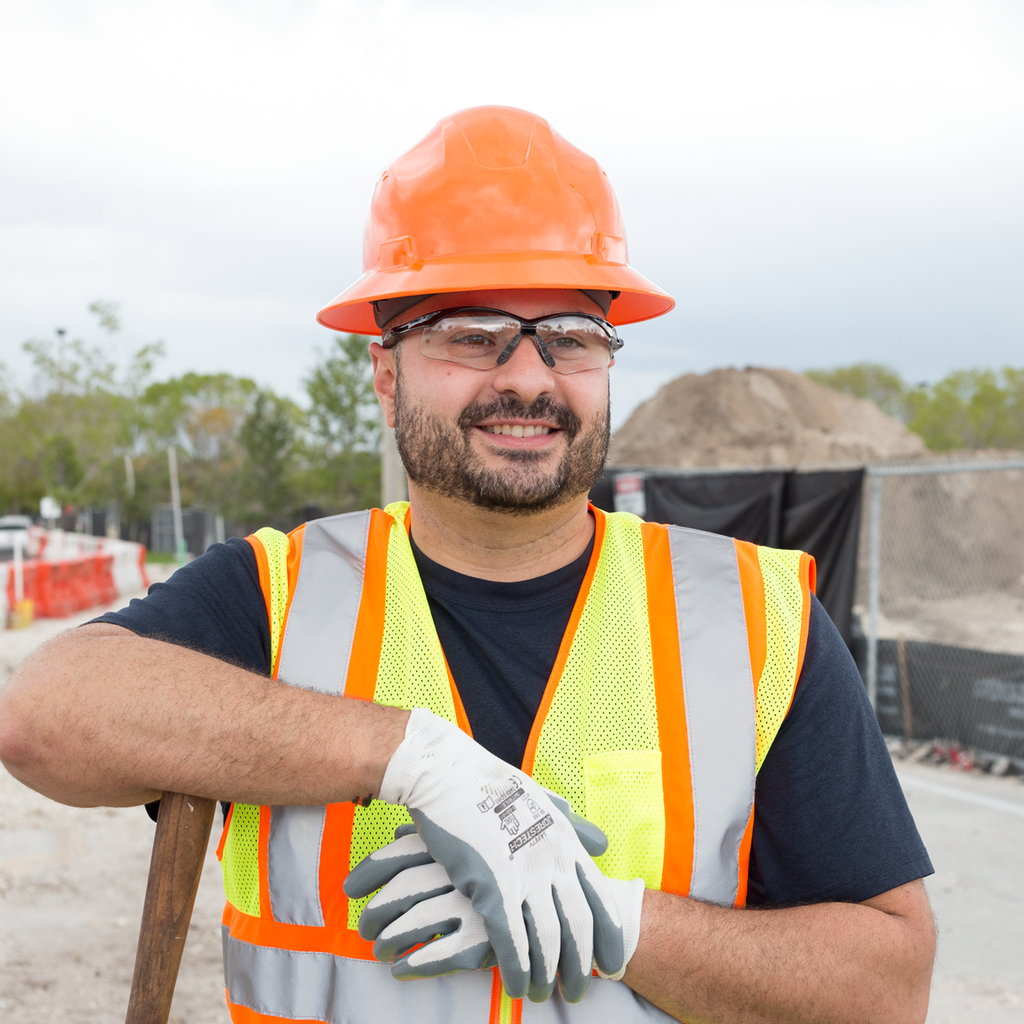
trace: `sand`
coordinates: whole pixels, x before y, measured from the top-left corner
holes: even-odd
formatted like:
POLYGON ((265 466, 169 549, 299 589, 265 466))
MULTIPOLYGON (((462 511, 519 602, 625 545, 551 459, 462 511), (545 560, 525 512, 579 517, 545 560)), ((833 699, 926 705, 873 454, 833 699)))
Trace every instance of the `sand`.
MULTIPOLYGON (((22 786, 0 767, 0 1021, 9 1024, 122 1024, 127 1004, 154 827, 142 808, 79 809, 62 806, 22 786)), ((946 766, 900 762, 897 769, 938 873, 926 882, 941 931, 928 1024, 952 1024, 964 1021, 1008 1024, 1024 1020, 1024 972, 1019 951, 1024 947, 1024 901, 1018 884, 1019 851, 1024 843, 1024 787, 1017 779, 958 773, 946 766)), ((219 868, 213 853, 214 839, 208 852, 170 1018, 171 1024, 230 1024, 222 992, 219 922, 223 902, 219 868)), ((57 631, 94 615, 95 611, 71 620, 42 620, 23 631, 0 630, 0 688, 23 657, 57 631)))
POLYGON ((614 434, 609 455, 610 465, 658 467, 716 467, 783 466, 854 463, 923 455, 926 450, 923 441, 902 424, 880 411, 874 404, 836 392, 789 370, 748 367, 720 369, 702 375, 686 374, 663 386, 654 397, 642 404, 614 434))
MULTIPOLYGON (((612 465, 675 468, 700 467, 769 467, 822 468, 874 463, 920 465, 1021 459, 1024 453, 1003 451, 928 453, 921 438, 870 403, 836 392, 791 371, 748 367, 685 375, 669 383, 635 412, 613 437, 609 460, 612 465)), ((978 473, 950 473, 883 480, 882 556, 880 636, 960 645, 997 652, 1024 654, 1024 470, 978 473)), ((867 504, 865 495, 855 609, 867 627, 867 504)))

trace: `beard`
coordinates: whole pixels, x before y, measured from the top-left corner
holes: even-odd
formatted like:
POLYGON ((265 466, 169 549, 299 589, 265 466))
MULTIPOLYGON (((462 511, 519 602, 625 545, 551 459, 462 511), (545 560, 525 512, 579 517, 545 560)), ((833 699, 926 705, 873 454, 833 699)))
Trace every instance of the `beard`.
POLYGON ((510 395, 502 395, 489 402, 470 404, 453 424, 405 401, 399 372, 395 394, 395 440, 410 481, 444 497, 465 501, 475 506, 514 515, 531 515, 565 504, 587 493, 602 473, 610 439, 610 409, 607 403, 601 416, 587 426, 569 408, 543 395, 529 405, 510 395), (551 452, 530 449, 500 450, 503 466, 490 468, 473 449, 471 441, 477 423, 490 418, 539 419, 556 424, 566 438, 565 450, 554 467, 551 452))

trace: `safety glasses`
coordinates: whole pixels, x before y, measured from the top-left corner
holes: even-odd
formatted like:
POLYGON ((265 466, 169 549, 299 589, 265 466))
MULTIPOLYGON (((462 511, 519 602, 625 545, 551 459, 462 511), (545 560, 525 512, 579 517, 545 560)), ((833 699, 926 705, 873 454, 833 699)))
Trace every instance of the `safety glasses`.
POLYGON ((509 360, 524 335, 530 337, 544 362, 555 372, 569 374, 586 370, 607 368, 623 344, 612 325, 599 317, 578 313, 562 313, 535 319, 524 319, 500 310, 483 307, 458 307, 429 313, 391 330, 382 340, 383 347, 391 348, 407 335, 417 333, 420 352, 428 358, 450 362, 482 370, 490 370, 509 360))

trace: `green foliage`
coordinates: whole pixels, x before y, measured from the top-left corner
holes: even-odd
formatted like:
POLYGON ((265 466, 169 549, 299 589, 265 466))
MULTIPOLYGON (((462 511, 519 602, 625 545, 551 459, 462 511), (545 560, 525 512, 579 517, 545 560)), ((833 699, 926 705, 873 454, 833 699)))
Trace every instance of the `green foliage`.
POLYGON ((96 300, 88 306, 88 311, 97 317, 100 327, 112 334, 120 330, 121 326, 118 314, 119 304, 109 300, 96 300))
POLYGON ((1024 450, 1024 368, 1005 367, 1001 370, 975 369, 954 371, 935 384, 909 387, 896 371, 877 364, 861 363, 829 370, 811 370, 806 375, 819 383, 851 395, 873 401, 886 412, 904 421, 911 430, 919 434, 931 450, 942 451, 958 449, 998 448, 1024 450))
POLYGON ((321 442, 328 457, 343 451, 372 451, 380 448, 380 423, 379 410, 373 389, 372 366, 366 337, 350 334, 346 336, 334 335, 331 350, 314 369, 304 383, 311 402, 309 418, 312 432, 321 442))
MULTIPOLYGON (((308 411, 244 376, 190 373, 154 383, 152 377, 164 346, 159 342, 143 346, 121 367, 102 346, 64 337, 62 331, 56 339, 31 339, 23 346, 32 359, 31 391, 18 391, 5 366, 0 363, 0 511, 37 512, 40 497, 52 493, 64 506, 118 505, 122 520, 147 521, 155 507, 169 502, 167 446, 176 445, 182 502, 216 511, 243 528, 255 528, 267 521, 299 521, 303 507, 318 506, 331 513, 378 504, 380 431, 366 338, 336 336, 305 382, 310 404, 308 411), (124 457, 131 458, 135 489, 128 491, 124 457)), ((117 303, 99 300, 88 307, 108 335, 121 329, 117 303)))
POLYGON ((241 427, 238 437, 243 454, 242 477, 243 514, 248 518, 275 517, 294 510, 297 499, 296 480, 299 464, 298 436, 302 421, 302 411, 290 400, 278 397, 269 388, 256 393, 252 406, 241 427))
POLYGON ((335 335, 329 352, 324 355, 304 384, 310 399, 309 424, 312 435, 308 463, 308 483, 310 492, 317 495, 317 503, 324 507, 351 510, 367 507, 380 502, 380 414, 373 388, 372 366, 366 337, 351 334, 346 336, 335 335))
POLYGON ((995 448, 1024 449, 1024 370, 1007 367, 998 372, 980 369, 955 371, 936 384, 913 392, 909 397, 910 418, 908 426, 924 438, 929 448, 940 451, 967 448, 995 448))
POLYGON ((862 362, 853 365, 826 370, 807 370, 805 375, 819 384, 858 398, 870 400, 889 415, 902 420, 907 419, 907 388, 899 373, 881 364, 862 362))
POLYGON ((142 347, 132 358, 122 374, 99 346, 88 346, 80 339, 66 341, 61 333, 56 340, 31 339, 22 346, 31 358, 34 395, 21 394, 8 382, 0 406, 0 508, 36 513, 40 496, 51 493, 63 503, 106 504, 120 496, 110 488, 113 472, 132 443, 135 420, 132 399, 162 350, 159 343, 142 347))

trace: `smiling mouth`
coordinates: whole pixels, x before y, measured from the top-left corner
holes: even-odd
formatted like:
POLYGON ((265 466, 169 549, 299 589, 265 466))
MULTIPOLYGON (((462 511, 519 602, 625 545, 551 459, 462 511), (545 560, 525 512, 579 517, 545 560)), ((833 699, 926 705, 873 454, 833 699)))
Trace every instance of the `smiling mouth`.
POLYGON ((544 426, 497 424, 495 425, 485 425, 480 428, 491 434, 498 434, 516 437, 532 437, 538 435, 548 435, 554 428, 544 426))

